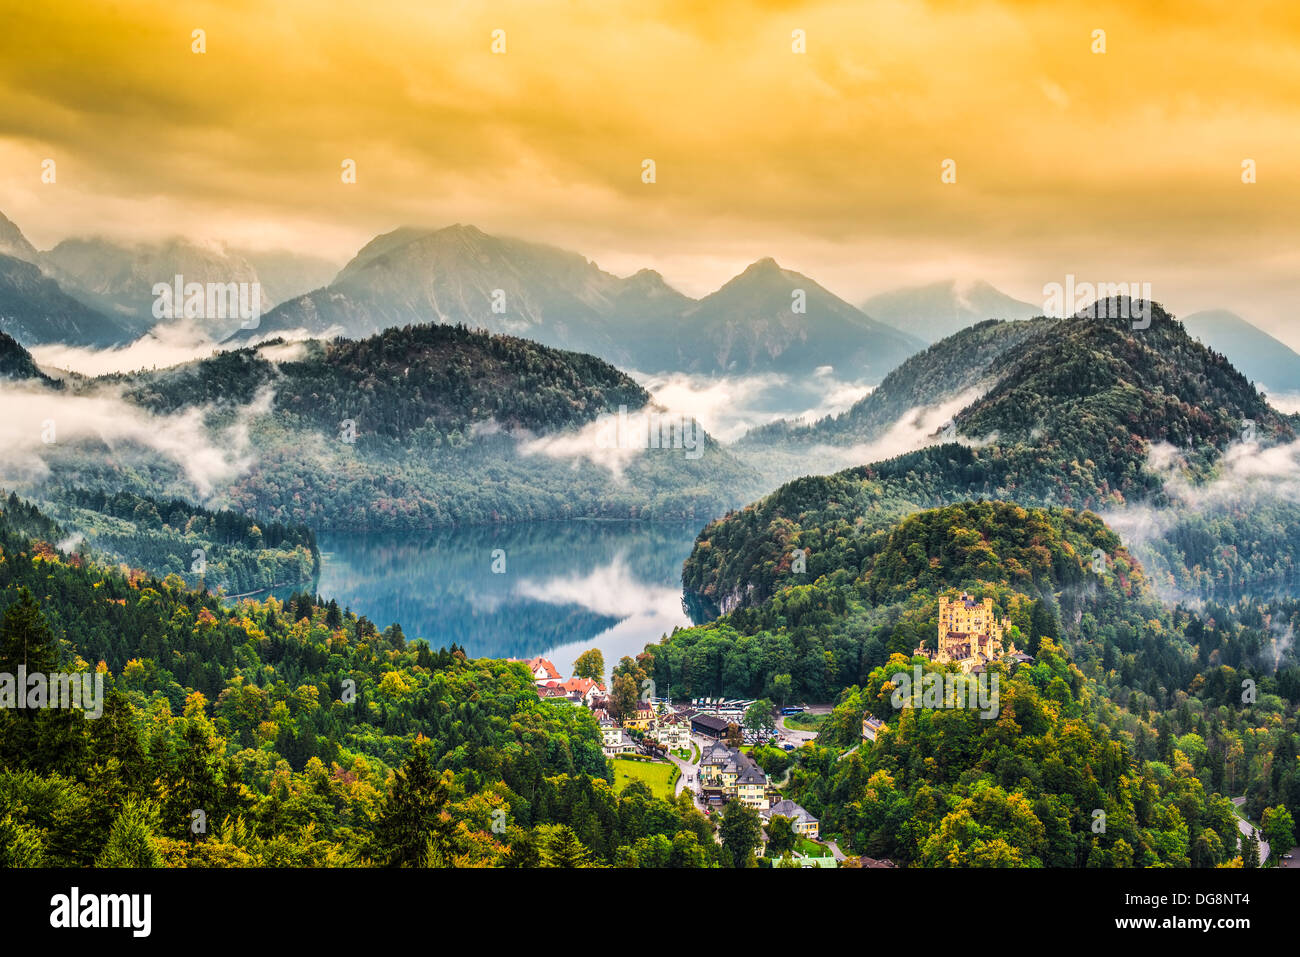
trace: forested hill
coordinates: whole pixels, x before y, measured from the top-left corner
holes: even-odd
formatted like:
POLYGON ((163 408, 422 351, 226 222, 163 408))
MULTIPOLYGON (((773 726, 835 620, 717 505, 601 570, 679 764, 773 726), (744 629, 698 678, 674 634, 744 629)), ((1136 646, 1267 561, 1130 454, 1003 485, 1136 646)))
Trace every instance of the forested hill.
POLYGON ((738 444, 759 449, 779 442, 804 447, 825 443, 843 445, 872 440, 911 410, 935 406, 991 382, 990 364, 998 357, 1030 339, 1050 334, 1063 320, 1041 318, 1024 321, 987 320, 961 330, 915 354, 891 371, 877 388, 843 412, 806 425, 783 420, 748 431, 738 444))
POLYGON ((545 432, 583 424, 621 405, 640 409, 650 397, 639 385, 609 364, 593 356, 549 348, 524 339, 489 334, 449 325, 421 325, 388 330, 362 340, 339 339, 288 345, 276 339, 255 348, 220 353, 212 358, 168 369, 104 378, 125 383, 129 398, 155 412, 166 413, 219 401, 248 403, 263 386, 274 385, 276 409, 319 428, 336 431, 342 419, 354 419, 362 432, 400 439, 422 428, 451 433, 491 419, 503 427, 545 432))
POLYGON ((323 866, 718 866, 728 860, 708 818, 686 803, 658 799, 639 781, 616 791, 593 713, 562 701, 542 701, 522 664, 468 658, 456 647, 434 651, 424 642, 408 642, 397 623, 383 629, 310 595, 227 606, 208 593, 188 589, 175 576, 126 575, 56 551, 45 536, 55 527, 24 502, 0 513, 0 672, 12 674, 24 662, 32 671, 99 672, 103 677, 102 713, 93 721, 69 708, 0 708, 0 867, 323 866))
MULTIPOLYGON (((1121 508, 1133 501, 1162 502, 1162 481, 1146 464, 1158 443, 1192 478, 1208 476, 1227 447, 1245 436, 1266 445, 1295 438, 1292 420, 1274 411, 1226 358, 1195 341, 1160 306, 1154 306, 1150 328, 1134 330, 1128 320, 1078 318, 981 325, 930 348, 890 389, 891 394, 906 390, 906 381, 942 382, 947 369, 962 368, 962 355, 975 355, 978 368, 950 377, 956 388, 981 380, 985 392, 953 416, 955 439, 900 456, 827 476, 796 479, 754 504, 705 527, 683 571, 683 585, 704 611, 724 609, 767 597, 788 571, 791 548, 811 549, 814 562, 827 543, 877 527, 918 509, 972 497, 1002 498, 1028 505, 1056 504, 1093 509, 1121 508)), ((872 427, 888 417, 872 416, 869 396, 845 422, 872 427)), ((891 412, 915 397, 899 400, 883 397, 891 412)), ((831 432, 847 427, 832 420, 819 429, 831 432)))
POLYGON ((40 371, 35 364, 30 353, 9 335, 0 331, 0 378, 18 381, 35 380, 46 385, 56 386, 55 382, 40 371))
POLYGON ((390 329, 359 341, 269 342, 162 369, 65 380, 61 390, 75 398, 128 404, 119 418, 150 418, 153 427, 196 447, 203 472, 216 477, 202 488, 171 439, 154 446, 135 428, 126 439, 79 437, 30 449, 48 468, 48 479, 18 486, 23 493, 44 498, 43 485, 141 494, 158 499, 201 497, 205 507, 231 510, 284 524, 349 530, 414 529, 448 525, 573 518, 708 520, 764 491, 756 471, 740 463, 691 420, 661 413, 638 383, 599 358, 445 324, 390 329), (657 416, 653 441, 644 433, 651 415, 657 416))
POLYGON ((615 670, 689 696, 768 698, 775 704, 835 701, 814 744, 793 754, 755 749, 769 774, 788 771, 788 791, 845 850, 916 866, 1252 866, 1251 850, 1238 847, 1237 822, 1229 797, 1244 794, 1248 817, 1272 821, 1287 848, 1300 804, 1299 663, 1289 638, 1300 621, 1296 600, 1170 610, 1155 600, 1141 567, 1096 514, 979 500, 927 510, 875 531, 856 530, 821 540, 804 571, 786 575, 775 594, 707 624, 678 631, 615 670), (936 647, 939 599, 964 592, 990 599, 1010 641, 1034 660, 1004 659, 989 665, 979 681, 999 681, 996 705, 985 712, 952 701, 901 704, 893 692, 917 669, 953 684, 955 668, 912 655, 917 646, 936 647), (884 722, 873 742, 862 737, 864 716, 884 722))
POLYGON ((1069 639, 1082 660, 1105 656, 1110 667, 1125 653, 1135 656, 1125 666, 1125 676, 1156 675, 1162 683, 1185 682, 1193 675, 1192 655, 1166 630, 1159 645, 1143 645, 1137 638, 1148 622, 1167 617, 1148 586, 1141 568, 1114 533, 1094 514, 1066 509, 1035 509, 998 501, 977 501, 923 511, 888 526, 828 540, 807 555, 805 571, 788 570, 778 592, 708 624, 676 632, 661 645, 647 645, 645 669, 658 681, 669 681, 685 695, 754 697, 771 695, 778 675, 787 675, 786 693, 794 700, 825 701, 862 680, 893 653, 908 655, 921 643, 934 648, 939 595, 954 597, 962 590, 994 598, 996 614, 1010 623, 1009 639, 1034 654, 1040 638, 1069 639))
MULTIPOLYGON (((258 520, 226 510, 210 511, 178 499, 162 501, 124 491, 111 494, 83 489, 50 487, 40 507, 69 531, 59 539, 82 542, 80 549, 101 559, 147 569, 160 576, 176 574, 192 587, 203 587, 234 596, 289 586, 308 586, 320 572, 320 555, 314 533, 308 528, 258 520)), ((16 496, 10 496, 9 507, 16 505, 16 496)))

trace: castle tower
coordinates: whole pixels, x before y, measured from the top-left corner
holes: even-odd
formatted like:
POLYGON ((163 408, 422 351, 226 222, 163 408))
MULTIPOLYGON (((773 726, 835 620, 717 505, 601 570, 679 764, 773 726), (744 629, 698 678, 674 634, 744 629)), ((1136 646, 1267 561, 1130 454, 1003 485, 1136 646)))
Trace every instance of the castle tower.
POLYGON ((990 661, 1002 656, 1005 625, 995 617, 992 599, 987 597, 978 603, 966 592, 957 601, 951 601, 944 597, 939 598, 938 649, 935 659, 941 662, 955 661, 973 664, 979 655, 990 661))

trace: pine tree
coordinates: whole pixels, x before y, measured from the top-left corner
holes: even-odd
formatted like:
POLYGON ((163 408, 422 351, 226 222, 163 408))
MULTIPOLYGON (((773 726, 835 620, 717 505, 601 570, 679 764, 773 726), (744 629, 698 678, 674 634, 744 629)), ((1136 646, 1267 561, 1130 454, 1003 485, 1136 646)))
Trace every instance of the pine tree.
POLYGON ((450 771, 439 775, 434 764, 431 745, 422 737, 417 742, 412 755, 396 774, 391 788, 383 803, 375 834, 377 847, 387 865, 395 867, 417 867, 432 859, 444 858, 449 851, 453 827, 445 810, 449 801, 453 777, 450 771))
POLYGON ((7 608, 0 623, 0 672, 15 674, 18 666, 24 665, 28 673, 48 673, 57 670, 59 655, 57 643, 29 589, 23 586, 19 591, 18 600, 7 608))
POLYGON ((163 861, 154 839, 154 831, 157 826, 157 812, 150 803, 129 800, 115 818, 106 843, 95 863, 97 867, 146 868, 162 867, 163 861))
POLYGON ((540 851, 540 866, 554 868, 582 868, 591 866, 590 855, 586 847, 581 843, 572 829, 565 825, 560 824, 548 826, 544 829, 545 833, 540 851))

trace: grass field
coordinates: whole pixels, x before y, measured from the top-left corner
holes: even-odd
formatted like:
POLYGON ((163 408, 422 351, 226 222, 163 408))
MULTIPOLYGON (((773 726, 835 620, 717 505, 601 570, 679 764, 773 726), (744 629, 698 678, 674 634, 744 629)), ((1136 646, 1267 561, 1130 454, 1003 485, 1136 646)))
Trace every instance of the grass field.
POLYGON ((815 731, 819 730, 826 716, 822 715, 814 715, 807 712, 785 717, 785 726, 789 729, 803 731, 815 731))
POLYGON ((815 857, 827 856, 830 852, 827 846, 802 836, 798 836, 795 849, 798 853, 815 857))
POLYGON ((632 760, 614 757, 611 761, 615 774, 614 788, 620 794, 630 781, 637 780, 645 782, 655 796, 671 800, 673 796, 676 779, 680 772, 674 764, 632 760))

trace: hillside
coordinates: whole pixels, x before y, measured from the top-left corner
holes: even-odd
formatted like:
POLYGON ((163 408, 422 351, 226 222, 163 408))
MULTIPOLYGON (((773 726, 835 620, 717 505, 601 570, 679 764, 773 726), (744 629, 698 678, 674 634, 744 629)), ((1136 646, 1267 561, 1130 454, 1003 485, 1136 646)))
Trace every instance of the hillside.
MULTIPOLYGON (((629 431, 621 448, 617 431, 623 421, 646 423, 649 395, 630 378, 594 356, 556 351, 518 338, 491 336, 456 326, 432 325, 389 330, 368 339, 286 344, 278 340, 170 368, 76 380, 75 398, 121 401, 205 450, 197 462, 220 479, 204 504, 316 528, 393 529, 569 517, 705 519, 761 491, 756 478, 703 432, 666 418, 663 447, 647 447, 629 431)), ((195 496, 194 468, 169 439, 155 444, 139 429, 109 457, 90 440, 33 449, 53 474, 45 483, 113 492, 127 490, 162 498, 195 496)))
POLYGON ((466 658, 462 651, 407 641, 398 624, 383 628, 310 595, 228 606, 175 580, 113 570, 58 551, 41 535, 52 525, 31 505, 16 503, 0 511, 0 672, 14 673, 19 664, 101 677, 97 721, 67 709, 0 709, 0 867, 638 866, 717 867, 725 861, 712 824, 695 809, 654 798, 637 784, 616 795, 596 720, 586 708, 539 700, 532 678, 520 664, 466 658), (205 813, 201 837, 193 828, 196 807, 205 813))
POLYGON ((1280 341, 1235 314, 1225 310, 1209 310, 1188 315, 1183 321, 1189 333, 1210 348, 1227 356, 1234 366, 1266 392, 1300 393, 1300 355, 1280 341))
POLYGON ((903 866, 982 867, 1240 866, 1236 821, 1228 795, 1245 788, 1251 808, 1300 806, 1300 771, 1295 766, 1300 664, 1289 645, 1276 655, 1275 628, 1291 629, 1300 619, 1300 602, 1207 607, 1201 616, 1157 603, 1139 564, 1097 515, 1065 509, 1037 509, 981 500, 926 510, 876 529, 843 532, 815 547, 806 573, 784 580, 776 593, 706 625, 678 631, 638 655, 634 672, 685 696, 762 697, 776 703, 835 701, 815 743, 790 756, 760 754, 760 760, 790 764, 788 791, 847 852, 887 858, 903 866), (1002 659, 985 668, 979 706, 949 692, 934 702, 902 690, 918 674, 953 689, 957 670, 912 654, 917 647, 935 648, 939 598, 963 593, 990 600, 1010 642, 1032 659, 1002 659), (1258 761, 1230 757, 1248 740, 1262 747, 1258 761), (866 716, 884 723, 873 742, 861 736, 866 716), (1267 690, 1258 702, 1239 691, 1256 683, 1267 690), (1105 830, 1094 828, 1097 808, 1105 813, 1105 830))
POLYGON ((106 562, 124 563, 134 568, 144 568, 161 577, 176 575, 189 586, 236 595, 311 584, 319 574, 321 560, 314 533, 310 529, 257 520, 227 511, 214 512, 177 499, 163 501, 125 491, 112 494, 73 488, 46 488, 47 499, 39 504, 43 512, 58 522, 64 533, 55 540, 64 544, 75 542, 78 551, 106 562))
POLYGON ((16 381, 35 380, 47 386, 56 386, 55 381, 40 371, 29 352, 9 335, 0 332, 0 378, 16 381))
POLYGON ((705 528, 682 574, 687 593, 704 610, 726 609, 771 595, 793 545, 816 543, 900 517, 910 511, 975 496, 1011 499, 1025 505, 1060 504, 1089 509, 1122 508, 1130 502, 1162 503, 1162 479, 1147 467, 1152 448, 1171 448, 1192 478, 1206 479, 1229 445, 1240 440, 1248 420, 1264 444, 1294 440, 1293 421, 1275 412, 1225 358, 1191 339, 1179 323, 1155 306, 1151 327, 1138 332, 1120 320, 1069 319, 975 327, 929 349, 877 399, 874 393, 839 420, 825 420, 810 431, 812 439, 862 428, 865 435, 917 395, 906 391, 906 381, 943 381, 945 371, 969 354, 973 359, 957 386, 980 381, 979 395, 952 417, 953 434, 946 442, 828 476, 796 479, 760 501, 705 528))
POLYGON ((70 295, 53 279, 43 274, 38 265, 0 253, 0 330, 26 346, 51 343, 103 348, 123 344, 143 333, 143 327, 133 322, 104 313, 82 303, 70 295))
MULTIPOLYGON (((646 646, 657 680, 668 675, 684 695, 770 696, 776 675, 789 674, 792 682, 786 693, 795 700, 823 701, 860 682, 892 654, 909 655, 922 642, 933 648, 939 594, 954 596, 962 590, 993 598, 997 615, 1010 621, 1010 639, 1033 654, 1041 637, 1076 639, 1085 614, 1098 630, 1086 637, 1102 652, 1102 634, 1115 638, 1148 617, 1162 614, 1141 569, 1117 537, 1095 514, 1067 509, 1034 509, 999 501, 963 502, 911 514, 899 520, 816 539, 805 555, 806 570, 798 573, 787 558, 784 578, 768 596, 751 595, 744 607, 708 624, 679 631, 663 644, 646 646), (1098 553, 1102 556, 1101 572, 1095 570, 1098 553)), ((1145 649, 1148 667, 1190 679, 1186 651, 1172 641, 1160 649, 1145 649)))
POLYGON ((991 320, 971 326, 913 355, 883 378, 879 386, 844 412, 809 424, 782 421, 750 430, 737 444, 763 451, 777 444, 802 447, 825 445, 845 446, 877 439, 904 417, 938 407, 990 384, 993 376, 990 367, 994 359, 1032 338, 1052 335, 1059 320, 1041 318, 1024 322, 1002 322, 991 320))

